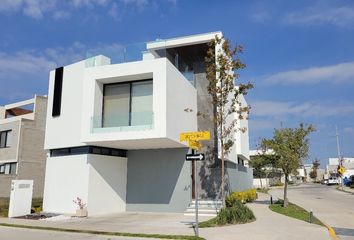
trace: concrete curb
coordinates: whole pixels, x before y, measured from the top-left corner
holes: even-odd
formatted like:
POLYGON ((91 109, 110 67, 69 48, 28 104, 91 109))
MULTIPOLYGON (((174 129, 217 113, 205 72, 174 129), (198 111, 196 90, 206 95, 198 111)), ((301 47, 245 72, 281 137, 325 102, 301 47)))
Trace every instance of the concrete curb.
POLYGON ((326 227, 328 230, 330 236, 332 240, 339 240, 339 239, 336 234, 333 228, 325 223, 322 222, 326 227))
POLYGON ((78 233, 98 235, 108 236, 129 237, 139 238, 146 239, 152 238, 155 239, 172 239, 177 240, 175 239, 188 240, 205 240, 205 239, 201 237, 197 237, 189 235, 178 235, 156 234, 133 233, 123 232, 115 232, 107 231, 91 230, 77 229, 69 228, 53 227, 49 227, 33 225, 16 224, 8 223, 0 223, 0 226, 7 227, 18 228, 38 230, 45 231, 66 232, 71 233, 78 233))

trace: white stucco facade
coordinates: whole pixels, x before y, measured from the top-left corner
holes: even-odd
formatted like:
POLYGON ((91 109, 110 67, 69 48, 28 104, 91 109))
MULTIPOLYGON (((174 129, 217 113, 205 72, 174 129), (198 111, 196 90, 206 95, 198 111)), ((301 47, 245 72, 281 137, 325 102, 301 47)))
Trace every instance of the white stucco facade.
POLYGON ((55 157, 48 157, 46 168, 46 179, 44 191, 43 211, 46 212, 71 214, 75 214, 77 207, 73 201, 78 197, 85 203, 89 214, 93 215, 108 214, 114 212, 120 212, 125 211, 126 207, 125 201, 126 197, 127 165, 127 159, 107 156, 99 156, 86 154, 82 155, 55 157))
MULTIPOLYGON (((48 102, 45 147, 49 152, 47 160, 43 210, 47 212, 74 214, 77 207, 72 201, 78 197, 85 203, 89 216, 115 213, 124 211, 128 208, 135 211, 169 211, 184 209, 191 199, 191 164, 185 162, 185 155, 188 151, 187 142, 180 142, 180 133, 198 131, 198 92, 195 83, 185 74, 190 72, 187 67, 177 64, 171 59, 174 51, 182 51, 179 47, 188 46, 197 51, 204 51, 207 43, 217 35, 222 36, 220 32, 182 38, 146 43, 147 52, 142 52, 142 60, 113 64, 107 56, 100 55, 51 71, 49 79, 48 102), (132 94, 133 84, 139 82, 149 82, 149 102, 151 121, 143 124, 132 124, 132 94), (120 98, 129 99, 129 122, 124 125, 105 125, 106 100, 111 97, 118 101, 120 98), (105 93, 108 86, 129 85, 129 90, 123 94, 115 92, 113 97, 105 93), (144 196, 140 196, 141 189, 151 181, 158 181, 162 183, 162 189, 151 186, 144 196), (176 48, 167 53, 167 48, 176 48)), ((230 161, 237 163, 238 155, 248 159, 248 134, 237 133, 234 137, 238 138, 231 154, 230 161)), ((118 104, 112 108, 116 114, 127 110, 118 104)), ((237 127, 247 127, 247 120, 242 120, 237 127)), ((194 61, 193 56, 188 61, 194 61)))

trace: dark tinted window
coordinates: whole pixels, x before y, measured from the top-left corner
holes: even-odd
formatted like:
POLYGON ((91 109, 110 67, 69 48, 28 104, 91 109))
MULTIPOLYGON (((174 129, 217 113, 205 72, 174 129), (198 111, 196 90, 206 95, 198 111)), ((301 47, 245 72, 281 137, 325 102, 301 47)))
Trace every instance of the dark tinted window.
POLYGON ((55 69, 55 76, 54 89, 53 102, 52 115, 53 117, 58 116, 60 116, 61 108, 62 92, 63 74, 63 67, 62 67, 55 69))

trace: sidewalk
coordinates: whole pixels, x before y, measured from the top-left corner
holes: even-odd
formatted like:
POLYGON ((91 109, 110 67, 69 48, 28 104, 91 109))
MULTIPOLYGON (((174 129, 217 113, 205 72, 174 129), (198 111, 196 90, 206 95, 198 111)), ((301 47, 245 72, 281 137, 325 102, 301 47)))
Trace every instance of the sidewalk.
POLYGON ((323 227, 281 215, 272 211, 268 208, 269 202, 269 195, 260 193, 258 193, 258 200, 248 205, 254 213, 257 219, 255 222, 247 224, 205 229, 201 229, 201 235, 207 239, 213 240, 236 239, 259 240, 281 240, 285 239, 290 240, 301 240, 305 239, 307 240, 330 239, 327 229, 323 227))
MULTIPOLYGON (((211 240, 220 240, 227 239, 232 240, 236 239, 259 240, 267 239, 268 240, 278 240, 287 239, 291 240, 304 239, 309 240, 330 239, 326 228, 294 219, 272 212, 268 207, 268 195, 259 193, 259 199, 255 202, 248 205, 253 211, 257 219, 254 223, 212 228, 204 228, 200 229, 200 235, 206 239, 211 240)), ((30 220, 0 218, 0 223, 6 223, 26 225, 76 229, 85 229, 101 231, 114 232, 146 233, 180 235, 193 235, 193 230, 190 225, 194 218, 177 213, 134 213, 129 212, 110 216, 81 219, 68 220, 57 222, 30 220)), ((201 218, 201 221, 206 220, 206 218, 201 218)))

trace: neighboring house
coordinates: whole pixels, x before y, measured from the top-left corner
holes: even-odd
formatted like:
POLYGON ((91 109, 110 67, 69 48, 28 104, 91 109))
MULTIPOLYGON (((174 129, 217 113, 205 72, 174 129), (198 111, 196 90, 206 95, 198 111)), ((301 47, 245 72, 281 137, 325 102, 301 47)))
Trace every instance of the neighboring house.
MULTIPOLYGON (((119 53, 115 53, 111 59, 101 54, 82 61, 50 71, 47 121, 45 147, 50 153, 47 159, 43 211, 57 213, 74 213, 76 207, 72 200, 79 196, 86 203, 89 215, 105 214, 126 211, 152 211, 183 212, 195 196, 195 190, 192 183, 196 180, 199 190, 199 198, 217 200, 220 196, 220 165, 207 156, 207 160, 197 163, 198 175, 193 175, 194 164, 184 160, 189 150, 186 143, 178 141, 180 133, 195 131, 213 131, 212 121, 197 116, 197 112, 213 113, 207 89, 204 58, 208 49, 207 43, 222 32, 211 33, 156 41, 146 43, 143 49, 139 49, 137 58, 132 59, 128 48, 122 49, 123 56, 113 64, 119 53)), ((248 132, 243 133, 237 132, 235 136, 237 142, 228 157, 227 165, 227 191, 248 189, 252 187, 252 170, 246 167, 248 158, 248 132)), ((215 140, 203 141, 204 148, 199 152, 206 152, 207 147, 215 144, 215 140)), ((242 120, 238 126, 247 126, 247 120, 242 120)))
POLYGON ((33 197, 38 198, 43 196, 45 170, 46 152, 44 149, 45 123, 46 119, 47 97, 43 96, 36 96, 32 99, 3 106, 0 106, 0 197, 10 197, 11 181, 21 179, 34 180, 34 186, 33 197))
POLYGON ((340 164, 346 169, 343 175, 343 177, 348 177, 348 178, 353 175, 354 175, 354 158, 343 157, 341 162, 339 159, 340 158, 329 158, 328 163, 326 167, 326 176, 327 178, 333 176, 337 177, 338 176, 338 172, 337 171, 340 164))
MULTIPOLYGON (((283 173, 282 169, 278 168, 273 168, 270 166, 268 166, 263 169, 265 174, 264 176, 260 176, 255 173, 257 172, 254 172, 253 185, 255 187, 264 187, 277 185, 286 183, 285 182, 285 176, 283 173)), ((294 183, 301 183, 305 181, 307 172, 306 169, 307 169, 306 164, 305 165, 301 165, 297 170, 297 174, 291 174, 289 177, 289 181, 293 182, 294 183)), ((271 149, 269 149, 264 153, 260 150, 249 150, 250 158, 251 159, 261 154, 266 154, 271 155, 275 152, 271 149)))

